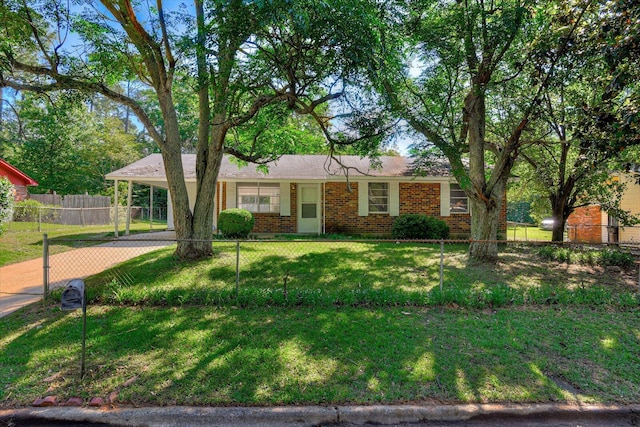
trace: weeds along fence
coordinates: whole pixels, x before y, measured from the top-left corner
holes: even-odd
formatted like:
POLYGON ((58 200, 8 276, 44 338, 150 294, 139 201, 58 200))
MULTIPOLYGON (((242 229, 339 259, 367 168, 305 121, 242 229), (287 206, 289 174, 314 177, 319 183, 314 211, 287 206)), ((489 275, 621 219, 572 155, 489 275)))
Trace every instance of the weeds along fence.
MULTIPOLYGON (((501 246, 500 265, 496 268, 468 265, 467 257, 470 241, 324 240, 279 240, 211 241, 213 256, 206 260, 180 264, 173 256, 176 240, 152 240, 137 238, 92 242, 95 246, 50 256, 45 252, 43 264, 44 293, 65 286, 70 279, 93 276, 86 281, 90 294, 102 301, 124 304, 181 305, 186 304, 221 305, 418 305, 451 304, 479 307, 560 300, 608 301, 626 306, 637 306, 640 287, 635 257, 627 248, 621 253, 616 246, 600 245, 587 247, 525 242, 494 242, 501 246), (612 274, 624 277, 604 285, 589 272, 578 270, 570 274, 564 269, 548 269, 548 263, 555 258, 558 262, 608 265, 612 274), (539 265, 532 268, 532 256, 539 265)), ((54 245, 77 245, 78 241, 55 239, 54 245)))

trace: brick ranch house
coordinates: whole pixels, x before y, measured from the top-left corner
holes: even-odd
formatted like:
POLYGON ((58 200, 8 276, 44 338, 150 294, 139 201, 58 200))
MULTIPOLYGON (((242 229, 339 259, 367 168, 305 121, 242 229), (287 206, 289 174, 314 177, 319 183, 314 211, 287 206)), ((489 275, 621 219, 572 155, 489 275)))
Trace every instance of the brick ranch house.
MULTIPOLYGON (((470 230, 470 216, 468 199, 453 178, 447 165, 441 165, 418 176, 409 159, 398 156, 385 156, 380 158, 380 167, 373 169, 369 159, 355 156, 342 156, 339 161, 349 169, 347 173, 336 161, 321 155, 286 155, 268 165, 268 173, 263 172, 254 164, 239 166, 228 157, 224 158, 219 175, 215 205, 214 225, 220 211, 230 208, 243 208, 253 213, 255 220, 254 233, 341 233, 365 235, 389 235, 395 218, 402 214, 419 213, 440 218, 449 224, 452 237, 468 237, 470 230)), ((105 176, 109 180, 120 181, 167 188, 164 168, 160 154, 153 154, 105 176)), ((192 209, 195 201, 196 188, 195 177, 195 155, 183 155, 183 164, 188 193, 192 209)), ((506 229, 506 209, 502 211, 500 229, 504 236, 506 229)), ((173 214, 169 201, 168 228, 173 229, 173 214)))
MULTIPOLYGON (((640 242, 640 226, 628 227, 620 226, 617 219, 601 209, 599 205, 591 205, 576 209, 567 220, 567 239, 572 242, 593 243, 640 242)), ((634 175, 619 173, 614 178, 625 184, 626 187, 620 202, 620 208, 633 214, 640 215, 640 184, 634 175)))
POLYGON ((21 171, 4 160, 0 158, 0 177, 6 177, 13 185, 15 190, 14 201, 20 201, 28 198, 28 186, 38 186, 37 182, 21 171))

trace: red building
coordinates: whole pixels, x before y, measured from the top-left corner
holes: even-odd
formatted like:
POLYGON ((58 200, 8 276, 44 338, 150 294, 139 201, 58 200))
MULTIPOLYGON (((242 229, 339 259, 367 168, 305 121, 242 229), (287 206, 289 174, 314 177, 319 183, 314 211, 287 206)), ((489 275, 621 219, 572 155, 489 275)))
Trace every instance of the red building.
POLYGON ((0 177, 6 177, 13 184, 16 191, 15 196, 15 201, 20 201, 28 198, 27 186, 38 186, 37 182, 21 171, 4 160, 0 158, 0 177))

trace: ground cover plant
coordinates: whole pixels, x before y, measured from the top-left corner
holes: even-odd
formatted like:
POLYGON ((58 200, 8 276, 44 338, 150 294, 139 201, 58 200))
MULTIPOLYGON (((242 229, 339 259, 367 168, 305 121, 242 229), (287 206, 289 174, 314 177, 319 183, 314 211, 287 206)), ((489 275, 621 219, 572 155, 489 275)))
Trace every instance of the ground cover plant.
MULTIPOLYGON (((8 226, 6 232, 0 236, 0 266, 11 264, 31 259, 42 257, 43 231, 39 231, 37 222, 11 222, 8 226)), ((97 244, 91 239, 109 239, 114 237, 114 225, 96 225, 88 226, 56 224, 49 229, 45 227, 44 232, 46 232, 50 243, 49 250, 50 254, 60 253, 80 247, 91 246, 97 244)), ((131 233, 147 232, 150 230, 150 223, 146 221, 132 221, 130 228, 131 233)), ((166 223, 154 222, 153 227, 155 231, 166 229, 166 223)))

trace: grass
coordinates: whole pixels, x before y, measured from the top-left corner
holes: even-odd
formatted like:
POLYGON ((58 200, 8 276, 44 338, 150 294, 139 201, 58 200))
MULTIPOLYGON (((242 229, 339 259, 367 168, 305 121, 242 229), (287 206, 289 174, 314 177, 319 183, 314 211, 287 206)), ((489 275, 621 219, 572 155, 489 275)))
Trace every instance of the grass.
MULTIPOLYGON (((114 225, 85 226, 50 224, 44 225, 52 228, 42 231, 38 231, 38 224, 33 222, 10 222, 8 228, 0 237, 0 266, 11 264, 35 258, 42 257, 43 232, 46 232, 50 243, 49 248, 50 254, 60 253, 80 247, 94 245, 89 239, 108 239, 114 236, 114 225)), ((129 230, 133 233, 149 231, 149 222, 132 221, 129 230)), ((166 224, 154 222, 154 230, 158 231, 166 228, 166 224)))
POLYGON ((526 241, 551 241, 552 235, 552 231, 543 230, 536 226, 508 226, 506 236, 507 240, 526 241))
POLYGON ((256 307, 275 306, 387 306, 394 305, 435 306, 449 304, 478 309, 508 306, 544 305, 557 303, 579 305, 608 305, 623 308, 638 307, 633 273, 626 274, 617 267, 613 275, 610 267, 557 264, 538 257, 535 248, 511 244, 504 249, 499 266, 495 268, 467 265, 465 245, 446 245, 442 292, 439 286, 440 245, 386 242, 274 242, 264 241, 241 243, 239 283, 236 290, 236 244, 231 242, 214 242, 215 255, 212 259, 186 264, 177 264, 173 257, 173 248, 167 248, 132 260, 87 280, 93 298, 101 303, 134 305, 177 306, 191 305, 256 307))
POLYGON ((83 382, 79 380, 81 318, 78 312, 62 312, 53 304, 35 306, 0 322, 0 401, 2 406, 25 405, 38 397, 54 394, 62 398, 78 395, 86 399, 119 391, 118 401, 136 404, 244 405, 435 402, 607 402, 628 403, 640 400, 640 315, 637 310, 624 312, 558 307, 528 310, 481 311, 453 309, 395 308, 391 307, 368 309, 345 307, 309 308, 184 308, 91 306, 88 312, 87 374, 83 382))
POLYGON ((145 405, 249 405, 438 402, 450 403, 525 402, 631 403, 640 400, 640 311, 638 307, 636 273, 614 268, 560 263, 541 259, 532 248, 518 244, 505 245, 497 268, 467 264, 464 245, 446 245, 444 291, 438 290, 439 245, 368 242, 242 242, 238 296, 235 289, 235 243, 215 241, 213 259, 189 263, 176 263, 172 247, 149 253, 85 280, 89 291, 86 378, 80 382, 81 311, 60 312, 58 291, 44 303, 27 307, 0 320, 0 407, 27 405, 36 398, 53 394, 64 400, 72 395, 87 398, 118 392, 118 402, 145 405))

